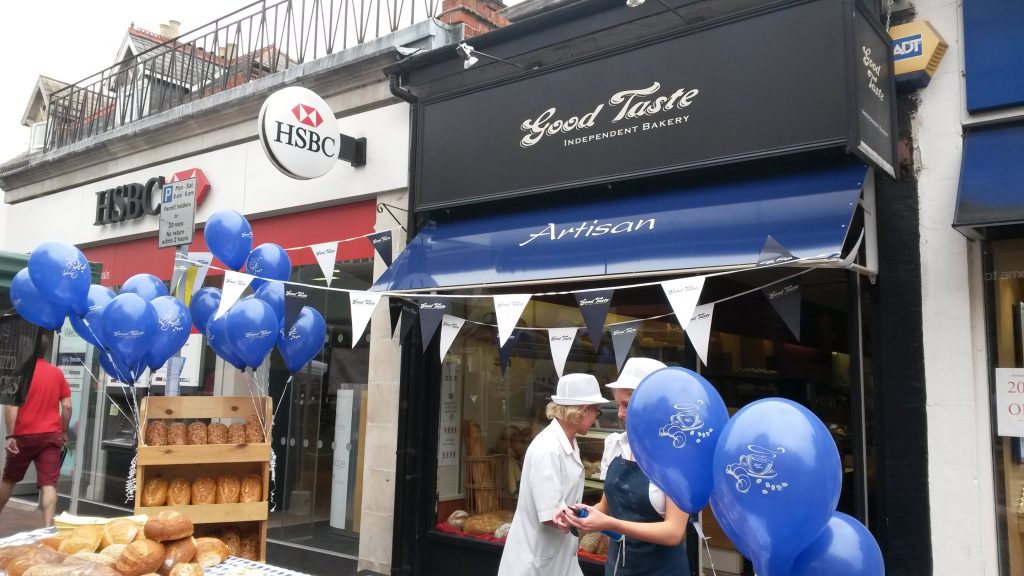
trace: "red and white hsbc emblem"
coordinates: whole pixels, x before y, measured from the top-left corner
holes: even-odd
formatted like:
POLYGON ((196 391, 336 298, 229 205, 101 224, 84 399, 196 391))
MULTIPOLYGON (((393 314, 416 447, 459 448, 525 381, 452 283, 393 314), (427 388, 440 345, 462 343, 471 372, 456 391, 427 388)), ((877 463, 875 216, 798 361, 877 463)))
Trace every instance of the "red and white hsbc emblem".
POLYGON ((263 105, 259 117, 260 141, 268 157, 275 166, 288 176, 298 179, 311 179, 324 175, 338 163, 338 156, 341 148, 337 123, 333 113, 325 101, 312 91, 301 87, 294 86, 285 88, 271 95, 263 105))
POLYGON ((296 120, 300 123, 313 128, 319 127, 322 122, 322 118, 315 107, 302 104, 298 104, 291 110, 296 120))

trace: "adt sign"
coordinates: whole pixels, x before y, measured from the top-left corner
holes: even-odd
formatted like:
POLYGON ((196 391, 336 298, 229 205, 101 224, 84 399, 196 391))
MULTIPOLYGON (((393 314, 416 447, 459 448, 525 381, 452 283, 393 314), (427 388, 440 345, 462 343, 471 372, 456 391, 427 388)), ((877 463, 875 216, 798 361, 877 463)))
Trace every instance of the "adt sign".
POLYGON ((900 60, 917 57, 923 55, 922 34, 915 34, 907 37, 897 39, 893 41, 894 51, 894 60, 900 60))

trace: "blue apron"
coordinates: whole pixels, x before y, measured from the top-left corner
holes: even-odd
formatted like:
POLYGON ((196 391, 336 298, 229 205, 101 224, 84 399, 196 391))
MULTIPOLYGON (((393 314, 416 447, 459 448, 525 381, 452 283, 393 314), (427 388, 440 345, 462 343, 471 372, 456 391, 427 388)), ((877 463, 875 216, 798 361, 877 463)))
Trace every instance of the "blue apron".
MULTIPOLYGON (((605 572, 605 576, 690 576, 684 538, 679 545, 670 547, 641 541, 627 537, 619 543, 610 539, 605 572), (624 545, 624 552, 619 550, 624 545)), ((649 495, 649 480, 635 462, 616 457, 608 467, 604 484, 605 496, 611 516, 622 520, 638 522, 658 522, 664 519, 651 505, 649 495)))

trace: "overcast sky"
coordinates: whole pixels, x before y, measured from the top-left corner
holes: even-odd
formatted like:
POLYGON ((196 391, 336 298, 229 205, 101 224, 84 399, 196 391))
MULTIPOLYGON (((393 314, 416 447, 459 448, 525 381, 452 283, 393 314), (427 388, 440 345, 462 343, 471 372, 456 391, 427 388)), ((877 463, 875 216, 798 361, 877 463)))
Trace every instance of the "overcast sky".
POLYGON ((0 164, 28 149, 29 130, 20 124, 38 75, 45 75, 66 82, 77 82, 113 64, 118 50, 130 24, 156 32, 160 23, 173 19, 180 21, 182 32, 193 29, 248 4, 252 0, 178 0, 171 2, 116 0, 89 2, 66 0, 51 0, 47 2, 5 2, 0 10, 0 53, 5 54, 4 86, 0 93, 0 164))

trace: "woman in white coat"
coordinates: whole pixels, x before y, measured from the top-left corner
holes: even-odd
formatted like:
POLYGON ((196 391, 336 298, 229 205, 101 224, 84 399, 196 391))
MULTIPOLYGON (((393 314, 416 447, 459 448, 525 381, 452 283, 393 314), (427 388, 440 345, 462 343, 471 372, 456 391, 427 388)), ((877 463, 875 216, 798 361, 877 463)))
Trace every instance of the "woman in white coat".
POLYGON ((556 392, 546 409, 546 416, 552 419, 551 423, 533 439, 525 455, 516 510, 501 559, 498 576, 582 576, 577 556, 578 538, 571 534, 564 513, 568 503, 578 502, 582 496, 584 483, 584 470, 575 436, 587 433, 600 413, 598 406, 610 402, 602 396, 596 378, 587 374, 568 374, 559 379, 556 392))

